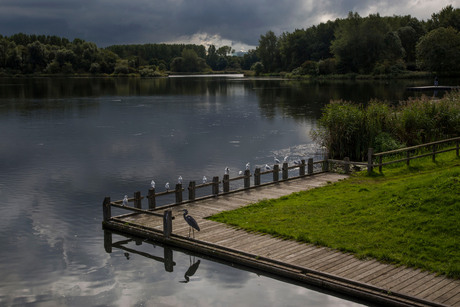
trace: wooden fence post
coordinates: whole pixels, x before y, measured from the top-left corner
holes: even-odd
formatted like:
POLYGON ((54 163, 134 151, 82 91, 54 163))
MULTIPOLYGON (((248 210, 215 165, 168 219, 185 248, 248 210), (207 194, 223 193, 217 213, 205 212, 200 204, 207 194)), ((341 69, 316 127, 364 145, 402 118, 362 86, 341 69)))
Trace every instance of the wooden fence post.
MULTIPOLYGON (((313 173, 313 158, 309 158, 308 161, 308 167, 307 172, 308 170, 308 175, 312 175, 313 173)), ((306 160, 302 160, 302 164, 305 165, 305 161, 306 160)), ((305 166, 304 167, 304 171, 303 171, 305 175, 305 166)))
POLYGON ((105 197, 103 203, 103 220, 104 222, 108 221, 111 217, 111 204, 110 206, 111 201, 110 197, 105 197))
POLYGON ((223 192, 226 193, 230 191, 230 185, 229 174, 224 174, 223 179, 223 192))
POLYGON ((212 189, 212 193, 215 197, 216 196, 219 194, 219 178, 220 177, 216 176, 214 178, 213 176, 212 189))
POLYGON ((250 187, 250 170, 245 170, 244 173, 244 188, 246 188, 246 189, 250 187))
POLYGON ((169 210, 164 211, 163 218, 163 233, 166 238, 169 238, 171 234, 172 230, 172 212, 169 208, 169 210))
POLYGON ((282 178, 283 180, 287 180, 288 178, 288 163, 286 162, 284 162, 282 166, 282 178))
POLYGON ((382 173, 382 155, 380 155, 379 158, 379 173, 382 173))
POLYGON ((372 148, 368 148, 368 163, 367 170, 369 175, 372 174, 373 170, 373 161, 374 149, 372 148))
POLYGON ((140 209, 142 209, 142 204, 141 193, 142 192, 138 191, 134 193, 134 207, 140 209))
POLYGON ((324 172, 328 172, 329 170, 329 163, 328 159, 327 159, 323 161, 322 167, 322 171, 324 172))
POLYGON ((460 146, 459 147, 460 142, 458 139, 456 142, 456 156, 458 157, 459 156, 460 146))
POLYGON ((408 167, 410 164, 410 152, 409 149, 406 153, 406 160, 407 158, 406 163, 408 167))
POLYGON ((175 192, 175 196, 176 204, 177 204, 181 203, 183 199, 182 194, 182 185, 181 183, 177 183, 176 185, 175 192))
POLYGON ((349 157, 345 157, 344 159, 345 165, 344 163, 344 168, 345 174, 349 174, 350 172, 350 161, 349 157))
POLYGON ((256 168, 254 172, 254 185, 256 186, 260 185, 261 181, 261 176, 260 172, 261 172, 260 168, 256 168))
POLYGON ((278 182, 279 180, 279 165, 277 164, 275 164, 273 168, 273 182, 278 182))
POLYGON ((190 180, 188 189, 189 193, 189 200, 195 200, 196 194, 196 185, 195 181, 191 181, 190 180))
POLYGON ((432 151, 433 153, 432 158, 432 162, 435 162, 436 149, 436 145, 433 145, 432 151))
POLYGON ((156 207, 155 189, 156 188, 150 188, 148 191, 148 199, 149 209, 155 209, 156 207))

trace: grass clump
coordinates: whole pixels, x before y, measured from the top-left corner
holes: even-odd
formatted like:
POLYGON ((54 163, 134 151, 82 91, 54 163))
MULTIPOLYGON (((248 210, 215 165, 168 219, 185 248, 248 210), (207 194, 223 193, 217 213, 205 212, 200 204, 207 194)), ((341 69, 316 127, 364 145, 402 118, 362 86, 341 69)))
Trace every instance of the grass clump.
POLYGON ((460 161, 453 152, 440 155, 435 164, 429 159, 421 159, 413 162, 411 167, 403 166, 386 170, 384 175, 367 176, 363 173, 356 174, 346 180, 313 190, 296 193, 277 199, 267 200, 232 211, 224 212, 210 218, 213 220, 240 227, 247 230, 271 234, 280 237, 324 246, 351 253, 363 258, 370 257, 386 262, 424 269, 458 279, 460 274, 460 161))

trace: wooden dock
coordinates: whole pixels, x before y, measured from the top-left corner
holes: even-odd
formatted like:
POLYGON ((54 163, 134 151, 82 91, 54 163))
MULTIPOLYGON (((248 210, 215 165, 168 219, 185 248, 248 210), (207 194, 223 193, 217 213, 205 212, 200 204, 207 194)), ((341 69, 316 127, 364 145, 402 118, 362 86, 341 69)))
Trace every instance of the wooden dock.
POLYGON ((426 86, 410 87, 406 88, 411 91, 443 91, 456 90, 460 89, 460 86, 438 86, 432 85, 434 86, 426 86))
POLYGON ((140 211, 113 217, 106 217, 103 223, 104 228, 114 230, 143 238, 151 239, 170 245, 271 273, 279 276, 325 289, 353 296, 373 303, 397 306, 460 306, 460 281, 451 279, 416 269, 395 266, 372 260, 360 260, 351 255, 326 248, 272 237, 268 235, 248 232, 205 219, 207 217, 222 211, 235 209, 264 199, 275 198, 295 192, 320 186, 346 178, 347 176, 328 172, 279 182, 269 185, 264 185, 196 201, 178 204, 164 208, 160 207, 153 210, 158 214, 148 214, 140 211), (182 217, 181 209, 186 209, 196 219, 201 229, 200 233, 195 230, 195 238, 188 238, 189 227, 182 217), (165 225, 164 220, 167 215, 162 214, 167 210, 174 216, 171 232, 165 236, 165 225))

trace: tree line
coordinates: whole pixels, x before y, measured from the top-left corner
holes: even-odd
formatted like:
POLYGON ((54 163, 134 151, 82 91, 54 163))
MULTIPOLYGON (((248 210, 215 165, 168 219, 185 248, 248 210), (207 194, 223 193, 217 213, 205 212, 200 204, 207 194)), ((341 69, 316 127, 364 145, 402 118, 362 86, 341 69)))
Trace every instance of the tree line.
POLYGON ((460 72, 460 10, 449 5, 437 13, 433 13, 430 20, 422 21, 409 15, 403 16, 381 17, 378 13, 363 17, 356 13, 350 12, 347 18, 330 21, 304 29, 297 29, 292 32, 285 32, 278 36, 272 31, 260 36, 259 45, 242 56, 235 56, 231 46, 218 47, 211 45, 207 48, 201 45, 187 44, 157 44, 115 45, 99 49, 96 44, 79 39, 70 40, 55 36, 16 34, 8 37, 0 35, 0 74, 62 74, 81 73, 104 74, 138 74, 142 76, 160 76, 168 72, 192 72, 253 70, 256 74, 267 73, 287 73, 292 76, 305 75, 356 74, 392 74, 418 70, 451 73, 460 72))
POLYGON ((260 59, 259 72, 271 73, 276 72, 290 72, 294 75, 318 75, 354 73, 361 74, 382 74, 397 73, 408 70, 421 70, 435 72, 460 72, 460 9, 454 9, 450 4, 437 13, 432 14, 431 19, 422 21, 410 16, 402 16, 382 17, 378 14, 372 14, 367 17, 362 17, 356 13, 350 12, 347 18, 330 21, 305 29, 298 29, 291 33, 284 33, 277 37, 272 31, 268 31, 265 35, 261 35, 257 49, 257 54, 260 59))

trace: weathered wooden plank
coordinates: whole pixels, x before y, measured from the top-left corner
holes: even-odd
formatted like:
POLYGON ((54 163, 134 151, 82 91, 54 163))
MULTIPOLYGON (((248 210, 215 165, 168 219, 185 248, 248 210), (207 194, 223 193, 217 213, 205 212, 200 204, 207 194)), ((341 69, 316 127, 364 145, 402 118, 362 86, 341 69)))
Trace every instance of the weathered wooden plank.
POLYGON ((450 284, 456 282, 451 279, 442 276, 441 280, 437 280, 433 279, 429 281, 425 284, 419 287, 420 292, 419 290, 417 293, 414 293, 415 296, 423 298, 429 296, 431 293, 436 292, 440 293, 439 292, 442 288, 446 287, 450 284))
POLYGON ((430 292, 425 295, 421 296, 425 299, 430 301, 434 301, 435 300, 440 302, 443 303, 455 295, 455 294, 460 292, 460 281, 456 280, 452 280, 451 283, 448 284, 438 290, 438 291, 434 292, 430 292))
POLYGON ((374 273, 380 269, 382 264, 379 262, 375 260, 370 260, 372 261, 366 261, 366 265, 364 265, 360 268, 357 268, 350 271, 348 271, 341 276, 343 276, 349 279, 357 280, 360 276, 374 273))
POLYGON ((450 298, 443 302, 445 304, 449 306, 460 306, 460 292, 458 292, 450 298))
POLYGON ((405 287, 414 283, 420 279, 425 277, 425 276, 429 274, 430 273, 420 271, 418 274, 414 275, 413 275, 409 278, 407 278, 403 281, 394 282, 390 284, 389 284, 386 286, 394 291, 398 291, 398 292, 405 288, 405 287))
POLYGON ((343 254, 333 251, 329 251, 329 253, 323 257, 318 257, 318 259, 314 260, 309 262, 309 267, 315 269, 320 266, 325 265, 323 264, 330 263, 336 261, 339 257, 343 259, 341 256, 343 255, 343 254))
POLYGON ((318 270, 330 273, 335 271, 337 267, 338 267, 346 265, 357 260, 354 256, 346 254, 341 258, 335 259, 333 260, 329 263, 318 264, 312 267, 316 269, 317 270, 318 270))
POLYGON ((396 267, 389 265, 387 265, 387 266, 378 271, 377 271, 370 275, 366 276, 361 279, 362 282, 369 283, 374 285, 379 286, 382 281, 382 280, 386 280, 390 277, 404 270, 404 268, 400 267, 396 267))

